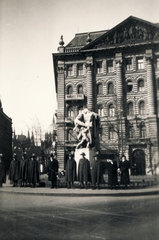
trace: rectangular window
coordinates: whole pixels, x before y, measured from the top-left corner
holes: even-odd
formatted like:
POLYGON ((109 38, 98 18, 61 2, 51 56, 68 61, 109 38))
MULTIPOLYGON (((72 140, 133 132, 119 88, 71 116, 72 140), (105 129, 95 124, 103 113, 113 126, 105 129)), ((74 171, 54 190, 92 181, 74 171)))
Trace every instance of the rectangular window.
POLYGON ((133 69, 132 62, 132 58, 127 58, 126 61, 126 69, 127 71, 131 71, 133 69))
POLYGON ((78 76, 84 75, 83 74, 83 64, 78 64, 77 66, 78 76))
POLYGON ((143 58, 139 58, 138 60, 137 58, 137 69, 139 70, 144 69, 144 63, 143 58))
POLYGON ((73 76, 73 65, 68 65, 67 68, 67 76, 73 76))
POLYGON ((114 71, 113 62, 113 60, 109 60, 108 62, 107 60, 107 72, 109 73, 114 71))
POLYGON ((98 62, 97 63, 97 74, 104 72, 103 71, 102 65, 102 61, 98 62))

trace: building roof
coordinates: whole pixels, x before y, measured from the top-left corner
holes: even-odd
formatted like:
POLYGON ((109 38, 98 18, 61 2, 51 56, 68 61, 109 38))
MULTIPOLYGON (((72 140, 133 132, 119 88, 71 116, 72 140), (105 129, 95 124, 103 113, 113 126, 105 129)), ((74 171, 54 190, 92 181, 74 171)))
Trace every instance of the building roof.
POLYGON ((106 30, 102 30, 104 31, 99 31, 87 33, 81 33, 75 34, 75 37, 66 45, 66 49, 68 47, 83 47, 87 44, 87 40, 88 36, 88 34, 91 40, 92 41, 93 41, 108 31, 106 30))

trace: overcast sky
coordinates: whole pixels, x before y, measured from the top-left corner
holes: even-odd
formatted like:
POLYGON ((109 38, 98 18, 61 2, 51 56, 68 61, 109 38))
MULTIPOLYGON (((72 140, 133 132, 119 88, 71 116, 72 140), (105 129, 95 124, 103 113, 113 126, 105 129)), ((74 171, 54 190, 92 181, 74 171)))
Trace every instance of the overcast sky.
POLYGON ((66 0, 0 0, 0 95, 4 112, 12 118, 13 126, 17 134, 26 133, 28 129, 39 122, 43 130, 47 130, 52 121, 53 114, 57 108, 54 79, 52 57, 52 53, 56 53, 61 34, 64 38, 65 46, 74 37, 75 33, 83 32, 87 32, 110 29, 131 15, 154 23, 159 22, 159 0, 66 0))

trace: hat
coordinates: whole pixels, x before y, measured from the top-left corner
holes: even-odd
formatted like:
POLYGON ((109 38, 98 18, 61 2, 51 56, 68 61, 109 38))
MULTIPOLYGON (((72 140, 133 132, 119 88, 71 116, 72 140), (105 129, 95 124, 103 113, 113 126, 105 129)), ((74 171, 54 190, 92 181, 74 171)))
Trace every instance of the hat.
POLYGON ((50 157, 54 157, 52 152, 50 155, 50 157))
POLYGON ((84 155, 86 155, 83 151, 80 155, 86 156, 84 155))

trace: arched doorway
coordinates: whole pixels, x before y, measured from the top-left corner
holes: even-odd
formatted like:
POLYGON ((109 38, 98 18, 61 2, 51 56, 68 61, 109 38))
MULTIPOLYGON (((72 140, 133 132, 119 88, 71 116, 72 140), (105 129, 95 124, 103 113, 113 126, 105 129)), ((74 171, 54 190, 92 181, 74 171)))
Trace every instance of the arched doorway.
POLYGON ((146 173, 145 169, 146 165, 145 167, 145 154, 143 150, 139 149, 138 149, 134 151, 132 155, 132 167, 133 171, 132 174, 135 175, 145 175, 145 171, 146 173))

